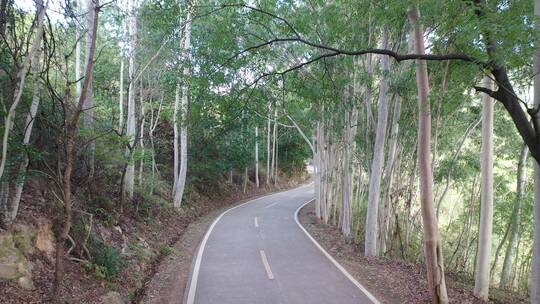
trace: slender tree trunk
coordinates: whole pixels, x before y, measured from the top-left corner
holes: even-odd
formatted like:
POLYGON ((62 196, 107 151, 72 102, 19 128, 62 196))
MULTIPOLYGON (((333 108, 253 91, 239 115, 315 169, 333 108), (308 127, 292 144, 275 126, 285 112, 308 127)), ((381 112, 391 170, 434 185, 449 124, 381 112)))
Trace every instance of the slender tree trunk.
MULTIPOLYGON (((84 125, 86 130, 90 132, 92 138, 94 114, 93 106, 94 108, 93 85, 93 77, 94 76, 90 75, 88 90, 84 106, 84 125)), ((93 22, 93 16, 95 13, 93 9, 93 0, 87 0, 87 23, 86 46, 86 54, 88 54, 92 43, 91 39, 93 22)), ((87 169, 88 169, 88 177, 93 178, 95 171, 95 140, 90 140, 88 147, 89 149, 87 169)))
MULTIPOLYGON (((77 18, 76 22, 75 31, 76 38, 75 36, 76 41, 75 60, 75 69, 76 89, 76 97, 74 101, 76 104, 81 93, 81 37, 81 25, 78 23, 80 22, 77 18)), ((75 3, 76 7, 75 9, 77 14, 81 14, 81 4, 80 0, 76 0, 75 3)))
MULTIPOLYGON (((534 239, 533 246, 532 265, 530 289, 531 304, 540 304, 540 167, 537 160, 533 161, 534 174, 533 178, 534 182, 534 239)), ((540 45, 535 45, 536 50, 533 58, 534 104, 535 109, 540 109, 540 45)), ((538 19, 540 16, 540 0, 534 0, 534 14, 538 19)), ((539 23, 535 23, 535 38, 539 38, 540 27, 539 23)), ((537 114, 535 118, 538 123, 537 125, 540 125, 540 119, 537 114)))
POLYGON ((516 247, 519 232, 519 228, 521 221, 521 209, 525 193, 526 171, 527 166, 528 150, 527 146, 525 144, 521 151, 518 165, 517 182, 516 201, 514 207, 510 228, 510 238, 503 264, 500 281, 500 288, 505 289, 509 289, 511 285, 512 262, 516 247))
POLYGON ((126 134, 129 140, 128 144, 129 146, 126 150, 126 154, 128 161, 124 178, 123 192, 125 197, 129 199, 133 198, 135 173, 135 167, 133 157, 133 152, 136 142, 136 123, 135 102, 136 86, 135 82, 136 72, 136 56, 137 34, 137 0, 128 0, 129 20, 129 39, 128 50, 129 54, 128 73, 129 82, 128 87, 128 101, 127 124, 127 130, 126 134))
MULTIPOLYGON (((352 201, 351 197, 352 193, 351 186, 351 166, 354 134, 351 125, 355 120, 355 109, 351 109, 346 112, 344 131, 344 152, 342 174, 342 187, 341 226, 341 231, 348 240, 351 236, 352 206, 352 201)), ((349 103, 349 88, 344 88, 344 98, 345 103, 349 103)))
MULTIPOLYGON (((384 160, 384 149, 387 125, 387 118, 388 114, 387 105, 387 96, 388 85, 386 79, 386 75, 389 70, 388 56, 381 56, 381 79, 379 84, 380 88, 378 102, 378 112, 376 134, 373 152, 373 159, 371 173, 369 181, 368 204, 366 219, 365 244, 365 256, 377 256, 378 221, 378 213, 381 189, 380 190, 382 172, 384 160)), ((382 48, 386 49, 388 45, 388 32, 385 30, 383 35, 382 48)))
POLYGON ((259 160, 258 137, 258 127, 255 127, 255 179, 257 190, 259 187, 259 160))
POLYGON ((277 129, 277 105, 275 105, 274 108, 274 118, 273 129, 272 150, 271 171, 271 178, 275 186, 276 182, 275 178, 276 158, 276 149, 277 129))
MULTIPOLYGON (((77 106, 67 126, 65 143, 66 159, 66 163, 62 179, 63 208, 64 206, 63 223, 60 233, 57 239, 56 247, 55 268, 55 272, 52 296, 52 303, 59 303, 59 298, 60 286, 62 282, 64 273, 63 265, 63 261, 65 257, 64 245, 68 238, 71 226, 72 216, 71 178, 73 167, 75 137, 77 132, 77 126, 80 116, 83 111, 86 97, 92 77, 96 36, 98 23, 99 5, 99 0, 93 0, 88 7, 93 11, 93 20, 90 35, 88 36, 91 41, 86 58, 85 77, 80 96, 77 106)), ((70 98, 69 86, 67 88, 65 104, 70 98)))
POLYGON ((186 181, 187 169, 187 135, 188 137, 187 126, 188 109, 189 99, 189 85, 191 58, 190 54, 191 44, 191 36, 192 18, 194 6, 192 2, 188 0, 188 6, 186 20, 186 25, 184 31, 184 39, 182 49, 183 68, 182 101, 181 99, 182 118, 180 122, 180 166, 174 196, 173 206, 179 208, 181 205, 186 181))
POLYGON ((248 177, 248 168, 246 167, 244 171, 243 186, 243 193, 246 193, 247 189, 248 177))
POLYGON ((144 159, 145 154, 144 137, 144 128, 146 120, 145 113, 144 105, 143 90, 143 82, 141 77, 140 88, 140 111, 142 119, 141 120, 139 136, 139 143, 141 150, 141 155, 139 167, 139 187, 142 187, 143 183, 144 159))
MULTIPOLYGON (((434 206, 433 189, 433 174, 431 170, 430 152, 431 134, 431 113, 429 99, 429 85, 426 60, 416 60, 416 78, 418 89, 419 113, 418 140, 417 152, 420 175, 420 196, 424 235, 424 250, 428 285, 433 304, 445 304, 449 302, 446 288, 443 259, 440 235, 434 206)), ((415 7, 408 11, 410 21, 413 27, 414 47, 416 54, 424 54, 425 50, 423 37, 424 33, 422 27, 418 22, 419 14, 418 9, 415 7)))
POLYGON ((0 181, 3 177, 8 155, 9 135, 12 130, 13 130, 17 108, 21 100, 26 77, 31 64, 31 61, 38 50, 40 46, 44 30, 44 17, 47 9, 48 1, 47 1, 44 7, 42 0, 36 0, 36 6, 37 10, 36 13, 37 19, 36 28, 36 32, 29 51, 28 52, 17 75, 18 80, 14 94, 14 99, 8 111, 4 121, 4 128, 2 142, 2 153, 0 163, 0 181))
POLYGON ((267 143, 266 148, 267 146, 266 165, 266 184, 270 186, 270 173, 271 175, 270 168, 270 155, 271 155, 270 151, 271 139, 270 137, 271 131, 270 132, 271 127, 271 121, 270 116, 272 111, 271 106, 271 102, 269 102, 268 105, 268 109, 267 118, 268 116, 267 123, 267 143))
MULTIPOLYGON (((490 279, 489 272, 490 268, 493 213, 493 111, 494 103, 490 96, 483 94, 482 99, 483 105, 482 128, 481 169, 482 176, 481 181, 481 204, 478 243, 478 252, 476 261, 474 294, 484 301, 488 301, 490 279)), ((484 87, 491 89, 492 85, 490 77, 484 76, 484 87)))
POLYGON ((401 99, 397 94, 394 99, 394 105, 392 117, 390 140, 386 166, 384 173, 384 177, 386 186, 383 204, 383 214, 381 226, 380 249, 381 247, 380 253, 383 254, 386 250, 386 243, 388 238, 389 228, 389 217, 391 206, 391 201, 392 181, 393 173, 396 162, 396 154, 398 141, 399 125, 399 121, 401 110, 401 99))
MULTIPOLYGON (((2 221, 2 225, 6 227, 10 226, 15 220, 18 213, 22 191, 25 184, 27 168, 29 161, 28 155, 26 153, 22 156, 22 160, 18 161, 14 166, 16 168, 14 172, 15 179, 8 181, 6 180, 2 181, 2 203, 0 212, 3 216, 2 221), (11 193, 12 184, 15 190, 11 193)), ((40 102, 40 83, 39 79, 40 57, 40 52, 36 52, 32 61, 33 91, 33 95, 29 113, 27 114, 24 129, 23 146, 30 144, 30 138, 34 122, 40 102)))
POLYGON ((121 54, 120 70, 119 99, 119 132, 123 133, 124 129, 124 59, 121 54))
POLYGON ((178 115, 180 104, 180 85, 178 81, 176 85, 174 106, 173 115, 173 130, 174 134, 173 143, 173 156, 174 160, 173 169, 174 173, 173 190, 173 195, 176 190, 176 185, 178 181, 179 165, 180 162, 179 157, 179 125, 178 127, 179 122, 178 115))

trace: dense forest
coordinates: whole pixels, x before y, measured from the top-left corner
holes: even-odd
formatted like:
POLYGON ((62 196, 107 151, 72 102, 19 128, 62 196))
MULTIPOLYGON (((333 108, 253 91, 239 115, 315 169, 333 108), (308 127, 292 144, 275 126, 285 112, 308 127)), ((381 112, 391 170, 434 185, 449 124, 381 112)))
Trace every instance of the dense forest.
MULTIPOLYGON (((167 220, 194 218, 222 206, 207 203, 235 193, 247 195, 287 188, 302 182, 310 167, 315 194, 315 212, 320 223, 338 227, 346 242, 362 245, 364 256, 423 265, 431 303, 449 303, 445 275, 460 276, 479 300, 490 301, 490 289, 502 290, 540 304, 540 68, 539 31, 540 1, 436 0, 400 1, 308 1, 102 0, 0 0, 0 118, 2 139, 0 161, 0 245, 0 296, 8 298, 22 290, 42 290, 32 296, 58 303, 73 296, 67 287, 75 272, 93 275, 92 280, 109 284, 119 278, 127 259, 119 246, 99 231, 143 229, 157 220, 166 234, 167 220), (41 229, 41 217, 50 225, 54 250, 44 250, 45 259, 33 251, 13 254, 21 246, 20 233, 29 224, 41 229), (20 269, 20 260, 47 260, 40 271, 44 284, 32 284, 32 269, 20 269)), ((20 298, 12 303, 27 303, 31 300, 20 298)))

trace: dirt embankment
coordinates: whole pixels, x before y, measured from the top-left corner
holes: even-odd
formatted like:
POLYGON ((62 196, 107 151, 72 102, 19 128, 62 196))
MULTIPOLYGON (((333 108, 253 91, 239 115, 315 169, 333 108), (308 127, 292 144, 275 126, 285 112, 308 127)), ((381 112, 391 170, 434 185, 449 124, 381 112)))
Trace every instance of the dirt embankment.
MULTIPOLYGON (((91 227, 91 237, 99 240, 99 256, 85 257, 83 248, 75 247, 65 265, 65 278, 60 292, 64 303, 80 303, 84 304, 105 303, 181 303, 187 278, 190 271, 192 258, 208 226, 218 214, 235 203, 272 192, 293 187, 305 181, 305 179, 282 180, 279 188, 263 187, 256 189, 252 187, 244 194, 241 186, 224 182, 219 193, 208 193, 190 198, 191 203, 186 204, 179 210, 155 203, 146 208, 144 202, 136 202, 134 207, 116 220, 111 216, 117 212, 113 208, 109 214, 94 215, 91 227)), ((52 289, 54 266, 53 261, 39 250, 28 252, 25 257, 30 263, 32 286, 23 289, 17 280, 0 280, 0 304, 38 303, 46 302, 52 289)), ((54 221, 55 214, 47 197, 33 191, 24 194, 22 208, 17 222, 21 224, 32 223, 35 218, 43 219, 50 223, 54 221)), ((81 223, 88 220, 88 216, 76 212, 75 216, 83 217, 81 223)), ((76 234, 79 227, 75 224, 72 234, 76 234)), ((83 230, 82 236, 87 235, 83 230)))
MULTIPOLYGON (((359 282, 367 289, 382 303, 394 304, 411 303, 431 303, 429 294, 427 290, 427 282, 425 278, 425 269, 422 265, 406 263, 402 261, 365 257, 363 253, 363 245, 349 243, 345 241, 337 227, 322 224, 317 221, 315 214, 314 204, 312 203, 303 207, 299 214, 299 220, 306 229, 320 244, 327 252, 331 255, 359 282)), ((472 286, 467 285, 451 274, 446 274, 446 280, 450 303, 461 304, 484 303, 472 295, 472 286)), ((490 303, 506 304, 529 303, 526 299, 514 294, 498 290, 491 290, 492 298, 490 303)))

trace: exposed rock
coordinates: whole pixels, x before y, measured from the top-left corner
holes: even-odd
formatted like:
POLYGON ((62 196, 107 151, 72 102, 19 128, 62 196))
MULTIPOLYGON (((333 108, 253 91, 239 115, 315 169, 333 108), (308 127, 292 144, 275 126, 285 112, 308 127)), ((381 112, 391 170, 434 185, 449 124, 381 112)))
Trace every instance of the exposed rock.
POLYGON ((52 230, 52 226, 50 222, 45 220, 39 220, 38 222, 37 233, 35 242, 35 246, 38 250, 42 252, 52 261, 54 257, 55 247, 54 235, 52 230))
POLYGON ((125 303, 123 299, 119 293, 117 292, 111 291, 101 297, 100 302, 103 304, 123 304, 125 303))
POLYGON ((30 277, 25 276, 18 279, 18 283, 20 287, 27 290, 31 290, 35 289, 34 283, 30 277))
POLYGON ((36 237, 36 232, 34 227, 17 223, 13 225, 13 238, 15 245, 15 247, 19 249, 26 257, 34 253, 35 251, 34 241, 36 237))
POLYGON ((32 265, 25 257, 22 251, 17 248, 14 240, 13 233, 9 232, 0 233, 0 281, 11 280, 15 280, 24 277, 31 278, 31 273, 32 265))

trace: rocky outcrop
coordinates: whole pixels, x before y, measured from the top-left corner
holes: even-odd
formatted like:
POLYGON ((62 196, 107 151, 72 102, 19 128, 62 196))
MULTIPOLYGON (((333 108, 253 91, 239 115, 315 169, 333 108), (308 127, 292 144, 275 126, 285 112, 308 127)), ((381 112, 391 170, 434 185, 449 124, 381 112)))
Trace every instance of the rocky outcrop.
POLYGON ((36 225, 32 225, 14 224, 10 230, 0 232, 0 281, 13 281, 18 283, 21 288, 28 289, 34 289, 34 285, 32 279, 32 271, 33 265, 30 259, 32 255, 38 251, 52 259, 54 252, 54 239, 50 223, 44 220, 38 220, 36 225))

